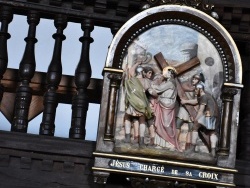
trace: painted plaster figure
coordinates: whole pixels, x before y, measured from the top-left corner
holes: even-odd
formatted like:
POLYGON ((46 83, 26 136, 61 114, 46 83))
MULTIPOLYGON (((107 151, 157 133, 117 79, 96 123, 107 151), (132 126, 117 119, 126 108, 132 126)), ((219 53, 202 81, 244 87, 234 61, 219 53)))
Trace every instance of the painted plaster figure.
MULTIPOLYGON (((150 140, 149 145, 152 146, 154 145, 155 135, 154 116, 155 101, 158 96, 156 92, 154 92, 152 88, 150 88, 149 88, 146 93, 148 99, 153 115, 153 117, 147 120, 147 124, 149 132, 150 140)), ((143 77, 149 81, 151 87, 151 84, 155 81, 151 80, 155 77, 154 71, 150 66, 144 66, 143 69, 143 77)))
POLYGON ((176 86, 175 79, 174 79, 176 72, 174 68, 172 67, 168 67, 164 68, 163 73, 161 77, 159 77, 159 81, 158 84, 152 84, 152 87, 156 92, 159 96, 158 95, 158 100, 155 105, 155 126, 156 130, 155 140, 155 144, 162 147, 168 147, 169 145, 174 146, 174 148, 180 151, 180 149, 177 141, 176 132, 175 116, 177 91, 176 86))
POLYGON ((208 147, 209 150, 214 157, 215 155, 215 151, 218 139, 216 133, 217 125, 218 111, 218 107, 215 101, 212 96, 208 93, 205 92, 203 83, 198 83, 195 90, 197 97, 197 101, 191 100, 181 100, 182 105, 183 104, 198 104, 198 108, 197 115, 194 120, 194 124, 192 132, 192 137, 191 141, 192 145, 190 149, 192 151, 194 151, 198 137, 198 130, 199 132, 202 128, 206 130, 201 132, 206 133, 206 135, 203 134, 205 143, 208 147), (208 137, 208 139, 205 138, 208 137))
POLYGON ((150 105, 147 97, 145 92, 149 90, 150 86, 150 82, 148 78, 144 78, 143 75, 143 67, 139 66, 142 62, 141 63, 139 56, 136 63, 128 70, 127 75, 128 76, 125 80, 125 88, 126 92, 125 101, 126 105, 125 118, 125 140, 126 144, 131 142, 130 137, 132 136, 130 135, 131 131, 131 121, 136 118, 139 122, 139 128, 135 122, 134 126, 135 124, 134 131, 134 143, 139 142, 140 147, 141 146, 145 146, 144 140, 144 136, 146 127, 146 121, 152 118, 153 117, 153 113, 150 107, 150 105))
MULTIPOLYGON (((179 137, 180 131, 181 128, 184 123, 187 123, 188 125, 188 134, 186 140, 186 144, 185 149, 188 149, 190 146, 191 145, 190 141, 190 133, 192 129, 195 117, 192 117, 187 110, 186 111, 185 105, 181 104, 179 108, 179 109, 176 120, 177 135, 177 139, 179 137)), ((181 83, 181 85, 185 93, 186 97, 190 100, 195 100, 195 104, 197 100, 197 98, 195 92, 195 88, 198 83, 204 82, 204 79, 203 74, 199 73, 201 74, 196 74, 192 76, 191 80, 181 83)), ((194 105, 193 105, 195 110, 197 111, 198 104, 194 105)))

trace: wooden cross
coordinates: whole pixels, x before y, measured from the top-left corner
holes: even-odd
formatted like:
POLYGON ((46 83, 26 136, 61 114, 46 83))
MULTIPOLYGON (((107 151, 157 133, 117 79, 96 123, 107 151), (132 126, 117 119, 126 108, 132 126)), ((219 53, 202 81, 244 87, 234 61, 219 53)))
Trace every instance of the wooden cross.
MULTIPOLYGON (((200 62, 198 58, 196 57, 178 66, 174 67, 176 70, 177 76, 183 73, 200 64, 200 62)), ((154 57, 157 63, 158 63, 162 70, 166 67, 170 65, 168 63, 164 58, 164 57, 161 52, 157 54, 154 57)), ((188 100, 188 98, 185 93, 185 92, 182 87, 178 79, 176 77, 176 82, 177 86, 178 96, 181 98, 188 100)), ((188 112, 190 116, 191 116, 194 120, 197 114, 196 110, 195 110, 194 106, 186 104, 184 106, 188 112)))

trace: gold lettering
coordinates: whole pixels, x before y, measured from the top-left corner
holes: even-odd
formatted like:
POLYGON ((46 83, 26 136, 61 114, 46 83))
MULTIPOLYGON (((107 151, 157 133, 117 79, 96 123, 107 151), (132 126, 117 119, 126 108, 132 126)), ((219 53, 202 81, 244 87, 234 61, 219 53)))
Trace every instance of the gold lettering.
POLYGON ((115 167, 115 160, 112 160, 112 163, 109 165, 113 167, 114 165, 115 167))
POLYGON ((126 168, 130 168, 130 162, 127 162, 126 164, 126 168))
POLYGON ((143 165, 141 163, 139 168, 140 168, 141 171, 143 169, 143 165))
POLYGON ((176 175, 178 175, 178 170, 175 170, 173 168, 171 174, 176 175))
POLYGON ((140 170, 147 171, 156 172, 160 172, 164 173, 164 166, 161 167, 153 165, 146 165, 140 164, 139 167, 140 170))
POLYGON ((116 167, 121 167, 121 165, 119 161, 117 159, 116 163, 116 167))
POLYGON ((155 172, 156 172, 156 166, 152 166, 152 171, 155 172))
POLYGON ((148 169, 146 170, 151 171, 151 166, 148 166, 148 169))
POLYGON ((146 171, 147 169, 147 165, 143 165, 144 167, 144 169, 142 170, 146 171))
POLYGON ((213 173, 215 177, 213 178, 217 180, 218 180, 218 175, 219 174, 213 173))
POLYGON ((211 180, 215 179, 218 180, 218 174, 214 173, 200 172, 199 171, 199 176, 200 178, 209 179, 213 179, 211 180))
POLYGON ((161 167, 161 172, 164 173, 164 166, 161 167))
POLYGON ((202 174, 204 173, 200 172, 199 173, 199 177, 202 178, 203 178, 202 174))
POLYGON ((121 162, 118 160, 112 160, 110 164, 111 167, 128 168, 130 168, 130 162, 121 162))
POLYGON ((186 176, 192 176, 192 172, 186 171, 186 176))

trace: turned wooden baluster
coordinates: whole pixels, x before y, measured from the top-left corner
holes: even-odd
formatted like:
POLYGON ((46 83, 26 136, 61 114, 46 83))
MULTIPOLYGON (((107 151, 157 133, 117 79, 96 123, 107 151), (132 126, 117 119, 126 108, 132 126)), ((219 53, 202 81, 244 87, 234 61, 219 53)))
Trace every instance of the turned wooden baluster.
POLYGON ((62 45, 62 41, 66 39, 65 35, 63 34, 63 30, 66 28, 67 24, 67 20, 66 16, 62 15, 57 15, 54 23, 57 30, 58 31, 54 34, 53 35, 54 40, 55 38, 55 42, 54 49, 52 59, 48 69, 46 77, 47 79, 47 90, 44 96, 44 109, 42 122, 40 125, 40 133, 41 135, 45 135, 54 136, 55 124, 54 125, 55 120, 56 112, 57 105, 58 107, 57 95, 56 91, 60 82, 62 75, 62 66, 61 57, 62 45))
POLYGON ((29 25, 29 29, 27 37, 25 38, 26 44, 24 54, 19 66, 19 74, 20 84, 17 89, 15 101, 14 116, 12 124, 11 131, 20 132, 27 132, 29 107, 31 102, 32 96, 32 90, 29 86, 30 81, 34 75, 36 66, 35 57, 35 44, 37 41, 36 37, 35 39, 36 31, 36 27, 38 24, 40 20, 38 12, 34 11, 30 11, 27 18, 27 21, 29 25))
MULTIPOLYGON (((7 42, 7 41, 10 37, 10 35, 8 32, 8 26, 11 21, 12 21, 13 17, 13 15, 10 7, 4 6, 3 5, 0 9, 0 19, 1 23, 0 38, 0 82, 3 77, 3 75, 7 69, 8 61, 7 42)), ((0 103, 1 101, 3 96, 4 88, 2 84, 0 84, 0 103)))
POLYGON ((82 43, 82 50, 80 60, 76 69, 75 74, 75 83, 77 88, 77 92, 73 98, 72 105, 72 115, 71 126, 69 134, 70 139, 71 138, 80 139, 85 138, 86 131, 85 128, 87 112, 89 103, 87 93, 87 88, 90 82, 91 74, 91 67, 89 59, 89 53, 90 45, 93 41, 92 37, 90 36, 91 32, 94 28, 94 26, 91 20, 88 19, 83 21, 82 26, 82 30, 84 30, 84 36, 79 39, 82 43))

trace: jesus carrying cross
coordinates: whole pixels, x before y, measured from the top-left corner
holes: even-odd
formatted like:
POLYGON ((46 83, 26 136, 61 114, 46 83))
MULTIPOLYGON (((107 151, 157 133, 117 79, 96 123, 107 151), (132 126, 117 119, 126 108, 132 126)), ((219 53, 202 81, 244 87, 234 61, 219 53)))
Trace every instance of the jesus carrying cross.
MULTIPOLYGON (((155 140, 155 144, 164 147, 168 147, 167 145, 169 144, 179 151, 182 151, 178 145, 175 120, 176 115, 175 113, 176 101, 177 93, 181 98, 185 98, 185 94, 178 80, 179 79, 175 79, 176 76, 192 68, 200 63, 198 58, 194 58, 187 62, 180 65, 181 66, 175 67, 169 66, 161 53, 154 56, 157 62, 162 70, 162 77, 159 77, 159 80, 157 84, 152 84, 152 88, 157 92, 159 96, 155 106, 155 125, 156 131, 155 140)), ((186 106, 190 116, 196 117, 195 111, 191 106, 186 106)))

